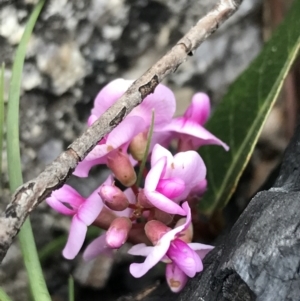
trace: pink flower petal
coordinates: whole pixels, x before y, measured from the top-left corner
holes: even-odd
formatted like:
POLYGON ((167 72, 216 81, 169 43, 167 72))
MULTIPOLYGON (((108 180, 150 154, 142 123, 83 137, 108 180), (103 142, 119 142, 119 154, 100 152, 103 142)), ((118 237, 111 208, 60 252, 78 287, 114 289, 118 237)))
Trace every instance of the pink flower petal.
POLYGON ((81 221, 85 223, 88 226, 92 224, 98 216, 100 213, 103 207, 103 203, 99 195, 97 198, 97 193, 99 189, 97 189, 90 197, 86 199, 86 200, 83 204, 79 209, 77 214, 81 221))
POLYGON ((166 157, 162 157, 154 164, 153 164, 145 180, 145 191, 155 191, 156 188, 160 178, 161 178, 166 165, 166 157))
POLYGON ((193 187, 191 192, 198 195, 198 196, 202 196, 205 192, 207 188, 207 180, 205 179, 203 180, 202 180, 193 187))
POLYGON ((185 189, 183 193, 177 198, 174 199, 177 201, 186 198, 193 188, 197 185, 203 180, 205 179, 206 175, 206 167, 202 159, 198 153, 194 151, 188 151, 186 152, 180 152, 174 156, 174 160, 172 165, 172 169, 168 168, 169 174, 173 177, 180 178, 184 181, 185 185, 185 189))
POLYGON ((214 249, 214 246, 207 245, 199 243, 189 243, 189 247, 196 251, 202 261, 208 253, 213 249, 214 249))
POLYGON ((142 117, 136 116, 129 116, 123 120, 121 124, 120 124, 109 134, 107 138, 106 145, 112 146, 112 147, 116 149, 118 148, 122 145, 130 142, 137 134, 143 132, 146 128, 146 124, 142 117))
POLYGON ((182 179, 177 177, 172 177, 174 178, 164 179, 160 179, 160 180, 157 186, 156 191, 171 199, 175 198, 179 196, 184 192, 185 188, 185 183, 182 179))
POLYGON ((166 279, 169 286, 172 292, 177 293, 181 291, 184 287, 186 285, 188 278, 184 272, 175 264, 173 263, 171 263, 166 265, 166 279))
POLYGON ((88 124, 88 126, 90 126, 99 118, 95 115, 90 115, 87 122, 88 124))
POLYGON ((228 145, 223 142, 208 131, 204 127, 193 121, 181 117, 172 120, 171 123, 163 128, 163 131, 169 131, 174 132, 181 135, 181 139, 191 139, 195 149, 196 149, 200 146, 213 144, 222 146, 225 150, 229 150, 228 145))
POLYGON ((133 276, 137 278, 141 277, 145 274, 155 265, 163 258, 167 251, 169 247, 171 238, 170 239, 160 240, 158 243, 151 251, 148 255, 143 263, 134 263, 130 265, 130 272, 133 276))
POLYGON ((67 259, 74 259, 75 257, 78 253, 83 244, 86 235, 87 229, 87 227, 84 222, 83 222, 75 215, 72 220, 68 239, 67 243, 63 251, 63 256, 67 259))
POLYGON ((166 157, 168 163, 172 161, 173 160, 173 156, 170 151, 165 148, 162 146, 158 144, 156 144, 153 149, 151 157, 151 167, 153 167, 159 159, 160 160, 162 157, 166 157))
POLYGON ((135 249, 134 246, 131 250, 131 254, 138 255, 143 255, 141 256, 147 255, 146 259, 143 263, 137 264, 139 263, 134 263, 130 265, 130 272, 134 277, 138 278, 142 276, 147 273, 150 269, 160 261, 165 259, 165 255, 169 249, 171 241, 182 231, 186 229, 191 221, 191 211, 189 207, 187 202, 183 203, 183 207, 187 215, 185 224, 179 226, 163 235, 161 239, 158 242, 151 250, 146 247, 145 244, 139 244, 135 249))
POLYGON ((153 192, 146 190, 144 190, 146 196, 149 202, 155 207, 167 213, 174 214, 184 215, 186 214, 184 210, 176 203, 165 196, 157 192, 153 192))
POLYGON ((92 110, 92 114, 98 117, 98 118, 112 105, 123 95, 133 82, 132 80, 125 80, 120 78, 112 81, 102 88, 102 89, 98 94, 94 102, 94 107, 92 110))
POLYGON ((203 125, 207 120, 210 114, 210 101, 208 96, 204 93, 196 93, 193 97, 190 105, 187 109, 184 115, 184 118, 191 120, 201 125, 203 125))
POLYGON ((177 239, 172 242, 170 247, 167 253, 167 255, 178 267, 180 269, 188 276, 190 277, 194 277, 196 273, 197 272, 202 270, 203 266, 201 261, 199 257, 188 245, 188 244, 179 239, 177 239))
POLYGON ((105 158, 101 158, 89 161, 84 159, 83 161, 78 164, 74 172, 73 173, 75 176, 83 178, 88 177, 90 169, 95 166, 100 164, 104 164, 105 162, 105 158))
POLYGON ((57 190, 53 191, 50 197, 46 199, 48 205, 58 212, 67 215, 74 215, 77 211, 77 210, 85 200, 75 189, 70 186, 66 184, 64 186, 57 190))
POLYGON ((141 116, 145 121, 148 126, 151 124, 151 112, 154 108, 155 119, 154 122, 155 126, 159 126, 164 125, 170 122, 175 112, 176 106, 176 102, 175 97, 173 93, 170 89, 160 83, 155 89, 154 93, 147 96, 140 105, 133 109, 129 116, 141 116))
MULTIPOLYGON (((137 116, 131 116, 133 117, 128 117, 120 124, 107 136, 106 143, 98 145, 87 155, 83 162, 86 161, 96 160, 102 158, 108 154, 108 153, 121 147, 122 145, 127 144, 140 132, 144 130, 146 125, 143 119, 137 116)), ((103 163, 106 163, 106 159, 103 159, 103 163)), ((128 144, 125 150, 126 153, 128 144)))
POLYGON ((152 252, 153 246, 147 246, 146 244, 142 243, 135 245, 128 250, 128 254, 138 256, 144 256, 146 257, 152 252))
POLYGON ((95 258, 101 254, 104 254, 110 257, 113 255, 113 250, 107 247, 106 242, 106 233, 104 233, 90 243, 85 250, 83 254, 83 259, 87 261, 91 260, 95 258))

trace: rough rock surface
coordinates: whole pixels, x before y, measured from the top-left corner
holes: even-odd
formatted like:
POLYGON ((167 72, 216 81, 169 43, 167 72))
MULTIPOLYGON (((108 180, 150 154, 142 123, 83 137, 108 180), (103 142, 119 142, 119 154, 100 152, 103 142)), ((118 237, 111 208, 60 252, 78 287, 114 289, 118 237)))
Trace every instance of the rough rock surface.
MULTIPOLYGON (((38 21, 29 45, 23 75, 20 122, 23 172, 25 182, 34 177, 83 131, 95 96, 102 86, 116 77, 135 78, 139 76, 171 47, 193 24, 211 8, 215 1, 202 0, 158 1, 136 0, 48 0, 38 21)), ((164 82, 174 90, 178 101, 178 112, 182 112, 195 91, 203 90, 209 93, 214 104, 218 102, 228 86, 259 52, 261 45, 261 33, 260 20, 261 0, 245 0, 240 10, 198 50, 190 60, 184 64, 164 82)), ((36 0, 1 1, 0 6, 0 59, 6 63, 6 87, 10 77, 14 51, 24 29, 26 20, 36 0)), ((16 243, 10 250, 5 262, 0 269, 0 282, 15 301, 27 299, 26 278, 20 264, 20 253, 16 243)), ((42 247, 60 234, 68 232, 69 220, 54 213, 43 203, 32 216, 38 246, 42 247)), ((77 262, 68 263, 57 256, 60 264, 55 267, 56 274, 45 269, 50 285, 50 290, 60 292, 59 283, 64 281, 77 262)), ((69 181, 87 196, 105 177, 101 169, 96 169, 87 181, 73 178, 69 181)), ((2 170, 3 188, 1 210, 9 198, 5 163, 2 170)))

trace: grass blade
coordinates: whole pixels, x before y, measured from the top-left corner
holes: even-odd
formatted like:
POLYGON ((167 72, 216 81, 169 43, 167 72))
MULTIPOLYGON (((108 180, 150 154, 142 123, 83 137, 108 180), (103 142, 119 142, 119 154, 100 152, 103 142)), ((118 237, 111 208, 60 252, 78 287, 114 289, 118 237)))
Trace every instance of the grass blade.
MULTIPOLYGON (((2 159, 3 141, 4 123, 4 74, 5 66, 3 62, 0 73, 0 175, 2 171, 2 159)), ((0 183, 0 188, 1 186, 1 181, 0 183)))
POLYGON ((74 288, 74 280, 72 276, 72 275, 69 276, 68 285, 69 297, 69 301, 75 301, 74 288))
MULTIPOLYGON (((38 17, 44 4, 44 0, 40 0, 35 7, 28 21, 23 35, 15 55, 9 92, 7 115, 7 147, 8 169, 10 189, 13 193, 23 182, 21 168, 20 150, 19 143, 19 104, 22 73, 25 57, 27 45, 38 17)), ((32 231, 30 221, 28 218, 19 232, 19 238, 24 262, 27 272, 31 291, 34 301, 51 301, 45 282, 40 264, 32 231)))

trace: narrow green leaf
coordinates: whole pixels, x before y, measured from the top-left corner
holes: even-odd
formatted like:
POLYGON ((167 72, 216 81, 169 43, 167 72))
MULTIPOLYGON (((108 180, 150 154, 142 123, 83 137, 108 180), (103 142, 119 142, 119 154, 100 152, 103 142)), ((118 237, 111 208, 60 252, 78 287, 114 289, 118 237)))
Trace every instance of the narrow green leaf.
POLYGON ((207 128, 215 135, 230 145, 230 152, 224 152, 221 148, 215 147, 203 147, 200 152, 207 166, 208 174, 208 190, 200 204, 200 211, 210 214, 217 208, 219 209, 224 207, 234 191, 244 169, 249 160, 267 117, 276 100, 281 89, 284 81, 299 51, 300 43, 300 1, 296 0, 293 5, 283 24, 278 28, 271 39, 264 47, 262 51, 247 70, 232 84, 223 100, 207 124, 207 128))
MULTIPOLYGON (((7 148, 8 168, 9 182, 11 191, 14 192, 23 182, 21 168, 19 140, 19 104, 21 80, 27 45, 37 19, 44 4, 44 0, 40 0, 35 7, 26 25, 24 33, 17 49, 12 70, 12 74, 9 92, 7 115, 7 148)), ((31 291, 35 301, 51 301, 51 298, 48 292, 38 257, 35 243, 29 219, 27 219, 20 231, 19 238, 25 266, 27 271, 31 291)))
POLYGON ((0 286, 0 301, 12 301, 10 298, 0 286))
MULTIPOLYGON (((3 62, 2 67, 0 73, 0 175, 2 171, 2 159, 3 141, 4 123, 4 76, 5 66, 3 62)), ((1 181, 0 183, 0 188, 1 186, 1 181)))
POLYGON ((74 286, 74 280, 72 276, 72 275, 69 276, 68 285, 69 297, 69 301, 75 301, 74 286))

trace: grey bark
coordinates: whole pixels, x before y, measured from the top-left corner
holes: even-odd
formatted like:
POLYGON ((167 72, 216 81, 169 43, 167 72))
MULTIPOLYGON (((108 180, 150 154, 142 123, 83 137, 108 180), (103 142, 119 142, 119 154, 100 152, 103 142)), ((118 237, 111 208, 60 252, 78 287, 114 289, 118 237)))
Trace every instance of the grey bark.
POLYGON ((216 301, 300 301, 300 295, 300 164, 300 124, 285 153, 280 173, 273 187, 267 191, 260 192, 253 198, 228 235, 224 236, 214 250, 208 254, 204 261, 204 271, 189 281, 184 290, 179 295, 171 294, 166 285, 162 285, 142 300, 145 301, 180 301, 216 301))

